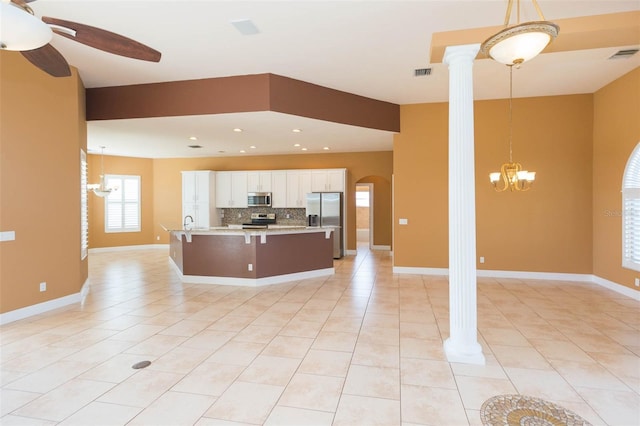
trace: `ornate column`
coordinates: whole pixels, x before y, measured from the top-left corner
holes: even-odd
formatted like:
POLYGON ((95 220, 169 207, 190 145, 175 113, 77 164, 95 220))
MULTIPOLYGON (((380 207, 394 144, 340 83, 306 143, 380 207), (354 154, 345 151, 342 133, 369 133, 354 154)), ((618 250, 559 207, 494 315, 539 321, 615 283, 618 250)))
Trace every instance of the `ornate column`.
POLYGON ((485 360, 481 346, 477 340, 477 293, 475 203, 473 79, 473 62, 479 50, 479 44, 446 47, 443 62, 449 65, 449 243, 449 292, 450 336, 443 344, 448 361, 476 364, 484 364, 485 360))

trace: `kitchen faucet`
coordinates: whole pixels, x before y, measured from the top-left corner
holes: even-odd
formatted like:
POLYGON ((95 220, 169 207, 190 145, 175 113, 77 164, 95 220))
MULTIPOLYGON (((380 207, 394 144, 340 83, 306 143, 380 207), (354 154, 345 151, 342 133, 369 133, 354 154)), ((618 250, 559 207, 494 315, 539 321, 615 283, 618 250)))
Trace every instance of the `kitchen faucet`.
POLYGON ((192 225, 194 222, 194 220, 192 216, 191 215, 187 215, 184 217, 183 226, 185 228, 187 228, 187 225, 192 225), (190 222, 188 223, 187 224, 187 219, 190 219, 190 222))

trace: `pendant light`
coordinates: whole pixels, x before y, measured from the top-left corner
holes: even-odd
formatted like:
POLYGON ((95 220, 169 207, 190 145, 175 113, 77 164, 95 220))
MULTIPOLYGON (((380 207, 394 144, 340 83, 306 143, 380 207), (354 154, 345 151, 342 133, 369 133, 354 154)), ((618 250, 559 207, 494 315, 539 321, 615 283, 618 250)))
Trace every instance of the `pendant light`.
POLYGON ((101 165, 100 184, 91 184, 87 185, 88 189, 89 189, 96 195, 100 197, 105 197, 109 195, 116 188, 108 188, 105 186, 104 163, 104 150, 105 146, 101 146, 101 165))

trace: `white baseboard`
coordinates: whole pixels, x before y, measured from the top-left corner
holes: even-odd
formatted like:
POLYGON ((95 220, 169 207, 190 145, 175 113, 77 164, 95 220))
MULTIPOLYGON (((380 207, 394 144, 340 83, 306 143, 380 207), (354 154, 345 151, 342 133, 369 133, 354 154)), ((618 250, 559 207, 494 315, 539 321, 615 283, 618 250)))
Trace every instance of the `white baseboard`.
POLYGON ((521 279, 547 280, 591 282, 593 275, 589 274, 558 273, 538 272, 516 271, 487 270, 477 270, 477 277, 484 277, 500 278, 521 279))
MULTIPOLYGON (((556 273, 538 272, 514 271, 486 270, 477 270, 477 277, 507 278, 514 279, 545 280, 568 281, 594 283, 601 286, 636 300, 640 301, 640 291, 635 290, 625 286, 591 274, 556 273)), ((448 276, 448 268, 399 267, 393 266, 393 273, 400 274, 429 275, 448 276)))
POLYGON ((345 250, 345 255, 357 255, 357 250, 345 250))
POLYGON ((640 302, 640 291, 638 291, 622 285, 605 279, 594 275, 592 281, 594 283, 601 286, 624 295, 640 302))
POLYGON ((81 291, 70 295, 55 299, 29 306, 0 314, 0 325, 9 323, 56 309, 80 302, 82 300, 81 291))
POLYGON ((441 276, 444 275, 448 275, 448 268, 436 268, 414 267, 399 267, 393 266, 393 273, 401 274, 424 275, 437 275, 441 276))
POLYGON ((93 248, 89 248, 89 253, 111 252, 122 251, 140 250, 149 249, 169 249, 169 244, 149 244, 145 245, 120 246, 109 247, 93 248))
POLYGON ((389 251, 391 250, 391 246, 389 245, 372 245, 371 248, 373 250, 389 251))
POLYGON ((84 283, 82 287, 80 292, 81 302, 84 302, 85 299, 88 294, 89 294, 90 288, 89 278, 87 278, 84 283))

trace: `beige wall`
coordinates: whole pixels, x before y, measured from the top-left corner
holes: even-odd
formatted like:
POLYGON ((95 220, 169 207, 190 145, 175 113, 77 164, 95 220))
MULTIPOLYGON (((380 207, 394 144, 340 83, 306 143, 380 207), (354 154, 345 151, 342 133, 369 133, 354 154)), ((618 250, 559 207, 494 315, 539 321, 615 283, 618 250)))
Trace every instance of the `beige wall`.
POLYGON ((593 200, 593 270, 595 275, 634 289, 634 277, 640 277, 640 272, 622 268, 621 214, 622 206, 621 192, 623 175, 627 160, 640 139, 640 67, 601 89, 594 94, 594 129, 593 200))
MULTIPOLYGON (((535 187, 526 193, 496 193, 489 183, 488 174, 499 169, 500 165, 508 159, 508 100, 475 101, 475 123, 477 256, 485 256, 485 265, 478 265, 479 269, 548 272, 592 273, 592 202, 591 193, 592 171, 592 135, 593 97, 588 95, 513 99, 513 140, 514 160, 521 162, 523 166, 538 173, 535 187)), ((394 253, 396 266, 448 268, 448 103, 404 105, 401 110, 401 134, 396 135, 394 141, 395 213, 393 224, 395 232, 394 253), (399 217, 410 221, 406 226, 397 225, 399 217)))
POLYGON ((80 149, 86 149, 86 125, 84 113, 84 88, 75 70, 70 78, 52 78, 29 63, 18 53, 0 50, 0 231, 15 231, 16 241, 0 242, 0 312, 4 313, 50 300, 78 293, 88 276, 87 260, 80 260, 80 149), (47 292, 39 292, 39 282, 47 282, 47 292))
MULTIPOLYGON (((348 249, 356 249, 355 210, 355 190, 356 182, 363 179, 378 182, 374 185, 376 204, 375 226, 376 244, 391 245, 391 190, 390 185, 393 163, 393 152, 378 152, 326 154, 194 158, 186 159, 137 159, 125 157, 105 156, 105 174, 137 174, 141 172, 144 192, 148 181, 152 182, 152 189, 148 200, 143 199, 143 232, 126 234, 104 234, 104 201, 92 196, 90 216, 91 227, 90 244, 91 248, 125 245, 134 245, 160 243, 169 243, 168 235, 160 225, 181 223, 181 170, 261 170, 331 168, 347 168, 347 221, 348 249), (144 206, 153 205, 150 211, 144 206)), ((99 173, 99 155, 90 155, 91 172, 95 182, 99 173)))

